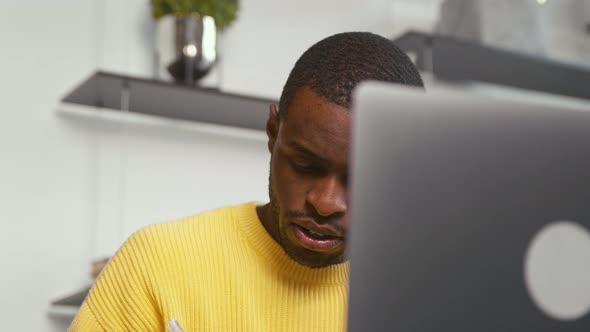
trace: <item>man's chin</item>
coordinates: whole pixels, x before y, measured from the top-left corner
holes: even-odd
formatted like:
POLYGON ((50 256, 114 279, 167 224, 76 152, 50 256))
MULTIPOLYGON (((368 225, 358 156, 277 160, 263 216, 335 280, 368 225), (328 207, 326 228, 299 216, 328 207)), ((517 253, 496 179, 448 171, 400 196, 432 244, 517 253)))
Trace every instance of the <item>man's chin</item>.
POLYGON ((291 250, 286 250, 287 254, 295 261, 300 264, 312 268, 325 268, 333 265, 340 264, 346 262, 346 257, 342 254, 328 254, 321 252, 317 252, 303 248, 296 248, 298 249, 291 248, 291 250))
POLYGON ((338 259, 332 259, 325 261, 312 261, 298 262, 301 264, 313 269, 317 269, 326 268, 335 265, 341 264, 347 261, 344 259, 336 258, 338 259))

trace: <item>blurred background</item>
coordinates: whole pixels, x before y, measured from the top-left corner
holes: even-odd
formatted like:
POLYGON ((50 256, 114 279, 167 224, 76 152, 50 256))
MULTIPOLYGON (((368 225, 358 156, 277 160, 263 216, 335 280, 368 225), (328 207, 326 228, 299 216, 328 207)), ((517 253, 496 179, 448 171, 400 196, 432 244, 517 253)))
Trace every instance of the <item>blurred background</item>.
MULTIPOLYGON (((132 232, 145 225, 175 219, 219 206, 255 200, 267 201, 268 155, 264 131, 204 121, 188 121, 166 116, 166 108, 156 117, 129 112, 117 112, 84 102, 61 101, 99 71, 113 73, 124 86, 140 79, 168 91, 200 89, 222 96, 239 95, 254 98, 262 104, 278 99, 290 69, 303 51, 322 38, 343 31, 370 31, 400 42, 420 66, 428 86, 453 85, 474 93, 548 103, 590 107, 590 0, 297 0, 239 0, 235 22, 216 30, 216 62, 201 80, 187 87, 174 84, 163 68, 162 21, 154 18, 152 4, 147 0, 55 0, 51 1, 3 1, 0 13, 0 211, 2 256, 0 310, 5 331, 65 331, 74 313, 51 306, 51 302, 82 290, 91 283, 91 262, 111 255, 132 232), (466 49, 480 61, 463 60, 466 49), (498 60, 526 71, 514 70, 494 62, 498 60), (453 72, 463 62, 470 72, 453 72), (421 33, 407 35, 408 30, 421 33), (491 78, 490 71, 500 74, 491 78)), ((199 112, 199 98, 194 99, 195 112, 199 112)), ((184 47, 186 58, 194 49, 184 47)), ((259 110, 265 119, 266 105, 259 110)))

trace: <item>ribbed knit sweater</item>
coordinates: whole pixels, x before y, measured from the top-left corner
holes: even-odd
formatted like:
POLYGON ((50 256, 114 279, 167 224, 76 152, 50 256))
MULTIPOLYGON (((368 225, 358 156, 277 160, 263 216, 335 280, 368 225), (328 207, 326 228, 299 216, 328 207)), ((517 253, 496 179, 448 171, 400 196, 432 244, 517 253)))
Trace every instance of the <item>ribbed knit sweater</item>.
POLYGON ((168 320, 176 319, 185 331, 341 331, 345 329, 348 272, 349 266, 345 263, 319 269, 308 268, 292 260, 267 232, 257 215, 254 202, 214 210, 173 222, 148 226, 133 234, 118 251, 98 278, 68 331, 167 331, 168 320))

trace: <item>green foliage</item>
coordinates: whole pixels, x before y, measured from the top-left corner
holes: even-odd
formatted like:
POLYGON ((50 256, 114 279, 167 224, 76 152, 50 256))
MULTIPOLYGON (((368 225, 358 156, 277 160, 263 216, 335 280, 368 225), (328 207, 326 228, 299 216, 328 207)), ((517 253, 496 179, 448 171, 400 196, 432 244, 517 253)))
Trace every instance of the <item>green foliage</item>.
POLYGON ((158 19, 163 16, 170 14, 181 16, 187 16, 193 13, 198 13, 203 16, 212 16, 215 20, 217 27, 221 29, 227 26, 235 20, 238 9, 238 0, 151 0, 153 18, 158 19))

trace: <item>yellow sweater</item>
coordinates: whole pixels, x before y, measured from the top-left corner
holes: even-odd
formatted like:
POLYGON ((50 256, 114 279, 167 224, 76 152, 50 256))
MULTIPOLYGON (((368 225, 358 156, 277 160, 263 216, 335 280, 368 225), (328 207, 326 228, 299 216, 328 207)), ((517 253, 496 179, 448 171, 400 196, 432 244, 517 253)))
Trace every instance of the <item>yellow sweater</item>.
POLYGON ((349 264, 345 263, 320 269, 313 269, 299 264, 287 256, 283 250, 268 234, 257 217, 254 202, 206 212, 174 222, 149 226, 133 234, 119 250, 99 277, 68 331, 167 331, 168 320, 176 319, 185 331, 341 331, 345 329, 349 264))

